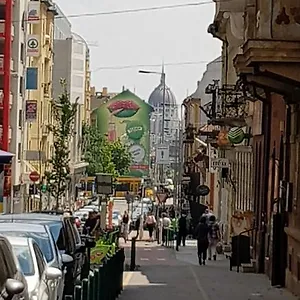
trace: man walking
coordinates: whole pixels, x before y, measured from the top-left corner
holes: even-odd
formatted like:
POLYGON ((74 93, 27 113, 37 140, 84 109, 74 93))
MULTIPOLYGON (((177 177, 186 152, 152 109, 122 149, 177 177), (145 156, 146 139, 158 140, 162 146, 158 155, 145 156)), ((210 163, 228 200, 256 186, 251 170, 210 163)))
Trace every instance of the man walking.
POLYGON ((209 229, 207 224, 207 220, 206 217, 202 216, 200 219, 200 221, 195 230, 195 235, 197 239, 197 245, 198 255, 199 265, 205 265, 207 256, 207 251, 209 242, 208 241, 208 233, 209 229))
POLYGON ((220 230, 219 226, 216 221, 216 217, 213 215, 209 217, 208 230, 208 239, 209 243, 208 250, 208 260, 211 260, 213 256, 213 260, 216 260, 217 256, 217 252, 216 249, 218 244, 220 240, 220 230))
POLYGON ((178 221, 178 229, 177 236, 176 247, 176 251, 179 251, 179 246, 181 246, 181 241, 184 248, 185 246, 186 239, 187 233, 187 216, 184 214, 182 214, 178 221))

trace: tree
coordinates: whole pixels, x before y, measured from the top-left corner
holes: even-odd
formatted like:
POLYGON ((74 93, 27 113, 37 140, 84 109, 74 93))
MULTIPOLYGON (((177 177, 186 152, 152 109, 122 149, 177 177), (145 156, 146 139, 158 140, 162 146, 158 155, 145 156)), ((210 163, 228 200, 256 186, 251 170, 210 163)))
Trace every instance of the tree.
POLYGON ((103 135, 96 126, 85 125, 83 128, 83 143, 84 155, 85 161, 89 163, 87 170, 88 175, 93 176, 97 173, 110 173, 115 177, 123 175, 127 173, 129 166, 131 162, 131 156, 126 146, 124 145, 118 140, 114 142, 109 142, 106 136, 103 135))
POLYGON ((112 161, 115 167, 115 169, 118 174, 118 176, 120 176, 124 175, 129 172, 129 167, 132 161, 132 157, 130 152, 128 151, 128 147, 123 144, 122 144, 120 140, 116 140, 116 141, 109 144, 112 158, 112 161))
POLYGON ((70 146, 71 139, 74 134, 74 125, 78 104, 78 99, 73 102, 70 100, 65 80, 61 80, 62 93, 57 99, 53 99, 51 103, 53 123, 47 127, 53 136, 54 148, 52 157, 48 160, 51 167, 49 172, 45 172, 45 174, 50 194, 56 199, 56 209, 58 209, 61 198, 68 187, 70 179, 70 146))

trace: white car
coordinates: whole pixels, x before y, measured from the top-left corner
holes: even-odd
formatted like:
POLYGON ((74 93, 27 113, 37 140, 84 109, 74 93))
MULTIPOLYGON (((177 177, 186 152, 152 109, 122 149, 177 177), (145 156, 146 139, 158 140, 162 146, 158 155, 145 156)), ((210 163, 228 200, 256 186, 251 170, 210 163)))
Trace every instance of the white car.
POLYGON ((7 237, 12 246, 14 254, 17 258, 18 262, 18 267, 23 273, 27 282, 28 287, 29 299, 32 300, 53 300, 62 299, 63 295, 60 294, 59 289, 59 282, 62 278, 62 271, 57 268, 47 266, 46 261, 38 245, 32 238, 20 237, 7 237))

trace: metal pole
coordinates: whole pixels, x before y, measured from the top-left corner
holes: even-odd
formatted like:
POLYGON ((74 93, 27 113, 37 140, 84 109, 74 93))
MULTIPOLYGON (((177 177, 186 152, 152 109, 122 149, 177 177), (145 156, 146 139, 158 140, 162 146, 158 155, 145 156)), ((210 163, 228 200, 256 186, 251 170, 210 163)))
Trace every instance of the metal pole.
MULTIPOLYGON (((161 82, 163 86, 163 102, 162 119, 162 144, 164 144, 165 140, 165 102, 166 84, 166 76, 163 69, 161 76, 161 82)), ((161 168, 161 180, 160 178, 161 183, 164 183, 164 166, 162 163, 161 168)))

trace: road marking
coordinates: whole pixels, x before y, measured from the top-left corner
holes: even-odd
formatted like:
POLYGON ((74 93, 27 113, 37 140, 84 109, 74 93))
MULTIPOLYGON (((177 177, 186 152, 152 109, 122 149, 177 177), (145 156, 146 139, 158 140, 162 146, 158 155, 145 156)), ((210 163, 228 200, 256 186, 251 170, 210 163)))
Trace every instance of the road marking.
POLYGON ((149 261, 149 258, 140 258, 141 261, 149 261))
POLYGON ((159 248, 156 250, 161 251, 165 251, 165 249, 163 248, 159 248))
POLYGON ((129 273, 125 273, 123 281, 123 285, 124 287, 129 285, 130 282, 133 276, 134 272, 127 272, 129 273))
POLYGON ((157 258, 158 261, 165 261, 167 259, 163 258, 157 258))
POLYGON ((149 248, 144 248, 144 251, 151 251, 153 249, 149 248))
POLYGON ((202 300, 210 300, 209 296, 207 294, 201 284, 195 272, 191 266, 189 266, 189 268, 194 278, 198 289, 202 297, 202 300))

